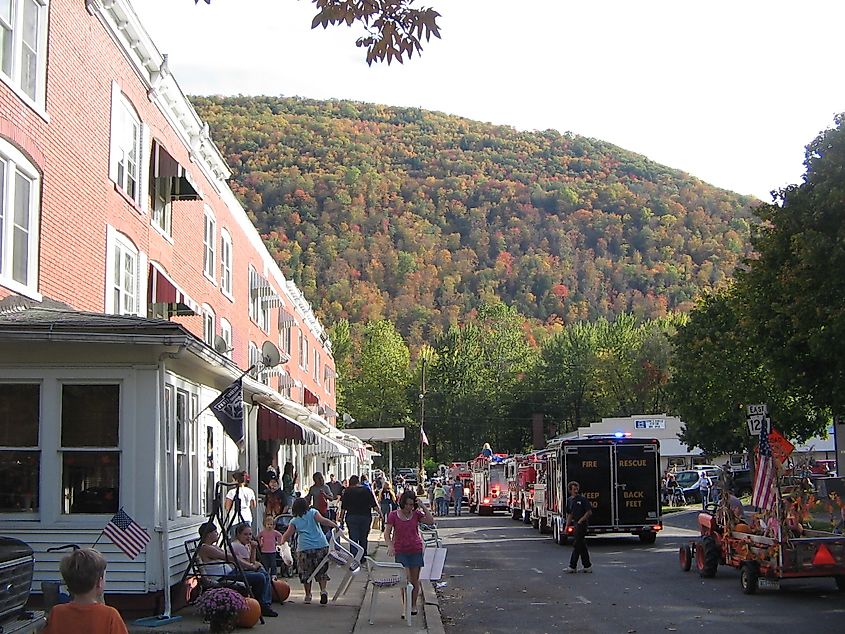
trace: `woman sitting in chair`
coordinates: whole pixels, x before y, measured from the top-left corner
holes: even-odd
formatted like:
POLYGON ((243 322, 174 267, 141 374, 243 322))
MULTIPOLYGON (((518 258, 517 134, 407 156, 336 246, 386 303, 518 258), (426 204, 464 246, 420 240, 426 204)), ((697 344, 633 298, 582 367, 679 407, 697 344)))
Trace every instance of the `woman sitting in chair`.
MULTIPOLYGON (((419 529, 419 524, 434 524, 434 519, 429 509, 422 506, 413 491, 406 491, 400 496, 398 509, 390 512, 386 520, 384 535, 388 548, 388 555, 395 555, 395 561, 403 565, 413 589, 412 596, 411 615, 417 615, 417 602, 420 591, 420 573, 423 566, 423 556, 424 546, 419 529)), ((403 592, 403 603, 405 596, 403 592)))
MULTIPOLYGON (((200 525, 199 532, 201 543, 198 549, 197 556, 202 564, 204 574, 237 580, 241 578, 241 574, 232 563, 234 561, 232 553, 226 551, 217 545, 219 534, 217 527, 212 521, 200 525)), ((265 572, 260 572, 261 565, 238 558, 238 563, 255 597, 261 605, 262 616, 273 617, 279 616, 271 607, 272 595, 272 588, 268 581, 268 577, 265 572)))

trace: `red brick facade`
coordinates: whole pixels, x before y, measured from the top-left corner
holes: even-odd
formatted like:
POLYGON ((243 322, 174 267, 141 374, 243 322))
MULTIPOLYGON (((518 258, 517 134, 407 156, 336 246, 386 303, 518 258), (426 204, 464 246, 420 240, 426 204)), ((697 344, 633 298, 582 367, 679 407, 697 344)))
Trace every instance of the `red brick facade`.
MULTIPOLYGON (((161 62, 154 54, 145 61, 146 69, 126 51, 132 48, 103 23, 103 0, 50 0, 47 38, 46 115, 26 102, 6 81, 0 82, 0 137, 22 152, 41 173, 41 188, 37 294, 64 302, 80 310, 100 312, 107 310, 107 227, 124 234, 147 260, 157 262, 196 303, 209 305, 215 313, 215 330, 220 333, 220 318, 225 318, 232 326, 232 357, 243 369, 248 366, 248 342, 278 341, 278 307, 271 308, 269 329, 265 332, 249 317, 249 266, 270 281, 288 312, 295 316, 291 339, 290 360, 282 368, 317 397, 331 418, 336 401, 333 377, 326 388, 325 367, 334 376, 334 364, 323 329, 304 302, 283 286, 283 279, 225 183, 204 166, 201 154, 184 143, 187 132, 176 128, 160 106, 162 99, 150 94, 149 70, 161 62), (177 162, 189 171, 203 199, 172 203, 172 240, 167 239, 151 224, 151 212, 137 205, 109 178, 113 83, 117 84, 148 130, 142 159, 148 162, 151 142, 158 141, 177 162), (216 218, 214 282, 203 273, 204 206, 208 205, 216 218), (226 229, 232 238, 232 301, 220 290, 221 229, 226 229), (298 329, 308 340, 308 372, 299 368, 298 329), (314 350, 320 351, 320 369, 317 381, 313 376, 314 350)), ((174 318, 202 339, 203 319, 200 315, 174 318)), ((303 403, 305 390, 294 389, 290 397, 303 403)), ((0 298, 12 293, 0 280, 0 298)), ((147 182, 141 180, 142 195, 146 195, 147 182)), ((146 297, 142 298, 141 313, 145 315, 146 297)), ((146 264, 139 275, 148 276, 146 264)), ((114 4, 128 7, 125 0, 114 4)))

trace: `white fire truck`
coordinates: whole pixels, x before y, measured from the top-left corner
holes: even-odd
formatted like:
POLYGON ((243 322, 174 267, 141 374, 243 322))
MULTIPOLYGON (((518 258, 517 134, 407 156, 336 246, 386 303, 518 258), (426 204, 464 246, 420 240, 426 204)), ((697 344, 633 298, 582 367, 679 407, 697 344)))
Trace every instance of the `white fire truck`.
POLYGON ((491 454, 490 456, 481 455, 470 461, 473 483, 470 495, 469 510, 472 514, 477 511, 479 515, 492 515, 496 510, 508 511, 508 487, 504 460, 508 457, 503 454, 491 454))
POLYGON ((593 511, 589 523, 589 534, 610 533, 628 533, 638 535, 641 542, 652 544, 662 527, 660 491, 660 460, 659 441, 655 439, 644 439, 621 436, 595 436, 586 438, 551 441, 553 459, 547 474, 547 487, 548 521, 552 529, 553 539, 560 544, 565 544, 568 538, 565 529, 565 505, 568 494, 566 487, 568 482, 577 481, 580 485, 580 493, 592 503, 593 511))

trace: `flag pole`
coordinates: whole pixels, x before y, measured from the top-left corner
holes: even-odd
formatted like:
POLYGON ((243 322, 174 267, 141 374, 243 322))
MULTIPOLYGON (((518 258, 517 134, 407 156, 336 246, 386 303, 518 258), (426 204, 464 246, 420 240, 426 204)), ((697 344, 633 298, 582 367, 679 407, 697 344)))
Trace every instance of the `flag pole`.
MULTIPOLYGON (((189 421, 188 425, 190 425, 197 421, 202 414, 203 413, 210 408, 216 399, 214 399, 205 406, 189 421)), ((232 383, 234 383, 242 379, 255 368, 256 368, 258 364, 253 364, 245 371, 236 378, 232 383)))

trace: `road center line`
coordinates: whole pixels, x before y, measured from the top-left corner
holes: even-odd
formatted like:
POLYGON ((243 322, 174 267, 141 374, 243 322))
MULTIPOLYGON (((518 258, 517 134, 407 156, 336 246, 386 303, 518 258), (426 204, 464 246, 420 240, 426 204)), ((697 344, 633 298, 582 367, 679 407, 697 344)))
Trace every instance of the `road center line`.
POLYGON ((584 597, 579 595, 575 597, 584 604, 591 604, 591 601, 584 597))
POLYGON ((543 574, 543 571, 537 568, 530 569, 538 574, 543 574))

